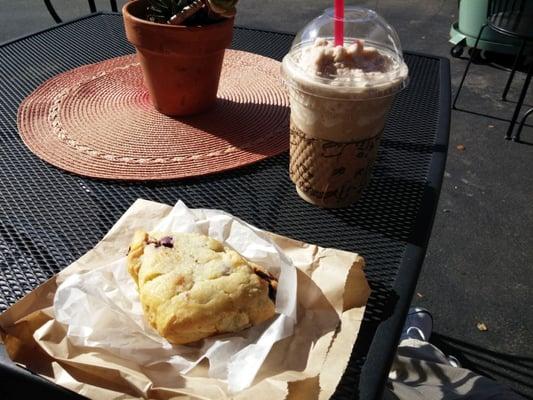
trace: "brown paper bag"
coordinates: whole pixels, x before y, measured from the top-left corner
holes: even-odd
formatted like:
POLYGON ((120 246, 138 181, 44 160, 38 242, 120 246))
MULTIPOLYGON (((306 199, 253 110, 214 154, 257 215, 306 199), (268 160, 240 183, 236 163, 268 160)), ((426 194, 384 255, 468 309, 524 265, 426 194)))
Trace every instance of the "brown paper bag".
POLYGON ((94 248, 72 264, 33 291, 0 315, 0 333, 8 353, 12 360, 45 377, 84 396, 97 399, 147 398, 152 399, 190 398, 195 399, 325 399, 332 395, 346 367, 360 327, 370 290, 363 272, 364 260, 357 254, 315 246, 270 233, 270 237, 297 268, 298 321, 293 335, 276 343, 263 364, 252 386, 235 394, 228 393, 225 382, 207 377, 208 363, 202 363, 186 375, 179 375, 170 364, 140 365, 102 350, 74 346, 66 335, 66 327, 54 320, 53 299, 58 285, 71 274, 79 274, 123 257, 126 252, 133 232, 137 229, 150 230, 173 209, 167 205, 138 199, 94 248))

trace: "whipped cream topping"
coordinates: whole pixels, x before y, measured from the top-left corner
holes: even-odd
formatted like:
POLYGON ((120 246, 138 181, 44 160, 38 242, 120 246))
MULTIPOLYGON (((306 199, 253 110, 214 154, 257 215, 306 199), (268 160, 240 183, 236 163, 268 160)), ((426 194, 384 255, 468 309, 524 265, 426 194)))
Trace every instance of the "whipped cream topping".
POLYGON ((369 46, 361 39, 353 39, 353 43, 342 46, 334 46, 333 41, 323 38, 319 38, 311 45, 304 46, 296 56, 294 60, 299 69, 310 77, 315 77, 326 80, 329 85, 348 85, 354 87, 367 87, 382 84, 386 82, 391 83, 401 81, 407 77, 407 68, 403 62, 399 63, 392 55, 387 54, 384 50, 369 46))
POLYGON ((391 69, 393 62, 389 56, 383 54, 373 47, 366 46, 363 40, 357 39, 351 44, 347 46, 334 46, 333 42, 323 38, 317 38, 313 45, 304 49, 299 61, 300 66, 308 72, 319 76, 332 78, 337 77, 347 77, 364 73, 379 72, 384 73, 391 69))

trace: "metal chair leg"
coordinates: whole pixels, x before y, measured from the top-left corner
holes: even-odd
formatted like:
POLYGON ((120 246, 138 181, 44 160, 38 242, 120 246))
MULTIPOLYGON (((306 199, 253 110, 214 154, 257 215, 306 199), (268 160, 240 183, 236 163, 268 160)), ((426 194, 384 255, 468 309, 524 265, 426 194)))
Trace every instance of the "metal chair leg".
MULTIPOLYGON (((456 103, 463 86, 465 79, 469 69, 472 62, 472 56, 470 56, 469 59, 468 63, 466 67, 459 85, 452 104, 452 108, 456 110, 456 103)), ((484 30, 488 25, 486 24, 482 26, 476 39, 475 45, 474 45, 473 49, 474 53, 477 49, 478 44, 484 30)))
POLYGON ((95 13, 97 11, 95 1, 93 0, 88 0, 90 11, 91 13, 95 13))
POLYGON ((51 0, 44 0, 45 5, 52 17, 56 23, 61 23, 62 21, 60 17, 58 15, 56 11, 50 1, 51 0))
POLYGON ((531 108, 525 113, 519 125, 517 132, 513 138, 513 141, 517 142, 520 141, 520 136, 524 125, 527 119, 532 112, 533 114, 533 108, 531 108))
POLYGON ((521 46, 519 51, 515 58, 514 63, 512 70, 508 79, 502 95, 502 100, 506 102, 508 92, 512 83, 515 73, 519 63, 521 57, 525 48, 526 42, 526 40, 522 40, 521 46))
POLYGON ((513 129, 519 114, 529 86, 532 77, 533 71, 533 60, 529 66, 527 74, 526 79, 522 88, 518 101, 505 137, 506 140, 510 140, 512 135, 513 129))

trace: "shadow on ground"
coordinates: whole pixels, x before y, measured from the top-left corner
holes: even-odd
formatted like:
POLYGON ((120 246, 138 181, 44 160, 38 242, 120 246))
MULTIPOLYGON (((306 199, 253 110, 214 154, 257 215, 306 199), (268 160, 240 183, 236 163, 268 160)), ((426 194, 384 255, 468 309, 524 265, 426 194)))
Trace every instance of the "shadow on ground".
POLYGON ((503 353, 495 351, 491 351, 473 344, 439 334, 433 334, 431 338, 431 342, 442 350, 445 354, 452 355, 460 361, 462 367, 469 369, 475 372, 489 377, 497 381, 512 381, 522 387, 515 390, 526 398, 533 399, 531 392, 533 388, 533 357, 503 353))

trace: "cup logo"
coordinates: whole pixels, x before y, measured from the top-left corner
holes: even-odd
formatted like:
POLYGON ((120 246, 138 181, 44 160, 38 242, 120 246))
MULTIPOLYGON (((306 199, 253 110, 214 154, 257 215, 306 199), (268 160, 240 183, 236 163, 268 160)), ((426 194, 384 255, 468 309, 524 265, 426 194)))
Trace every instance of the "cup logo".
POLYGON ((355 201, 360 195, 369 179, 374 161, 376 157, 382 132, 370 138, 348 142, 337 142, 309 137, 291 123, 290 138, 290 166, 289 171, 292 180, 300 190, 320 204, 327 206, 343 205, 355 201))

